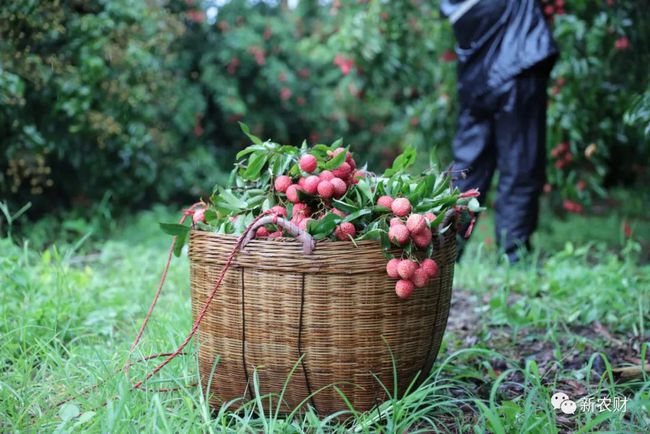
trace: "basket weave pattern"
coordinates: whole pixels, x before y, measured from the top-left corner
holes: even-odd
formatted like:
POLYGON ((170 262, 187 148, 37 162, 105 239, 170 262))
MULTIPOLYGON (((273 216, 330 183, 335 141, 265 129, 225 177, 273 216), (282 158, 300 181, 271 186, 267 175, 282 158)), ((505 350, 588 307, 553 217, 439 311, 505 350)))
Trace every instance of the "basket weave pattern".
MULTIPOLYGON (((283 398, 283 409, 291 410, 305 401, 325 415, 348 407, 331 385, 335 384, 358 410, 365 411, 384 399, 386 394, 374 375, 392 392, 393 388, 393 356, 398 377, 398 388, 400 395, 420 370, 419 380, 427 376, 437 355, 448 317, 455 258, 455 232, 449 230, 434 239, 434 258, 439 266, 439 275, 423 288, 416 289, 408 300, 400 300, 394 293, 395 280, 388 278, 385 271, 386 260, 377 241, 359 241, 356 248, 352 243, 326 241, 318 243, 312 255, 305 256, 300 243, 288 238, 253 240, 237 255, 198 330, 198 351, 200 375, 205 389, 215 360, 219 357, 211 384, 211 404, 215 406, 240 397, 252 398, 252 371, 257 370, 261 394, 280 393, 294 368, 283 398)), ((192 231, 190 237, 192 308, 194 318, 202 307, 236 241, 234 236, 192 231)))

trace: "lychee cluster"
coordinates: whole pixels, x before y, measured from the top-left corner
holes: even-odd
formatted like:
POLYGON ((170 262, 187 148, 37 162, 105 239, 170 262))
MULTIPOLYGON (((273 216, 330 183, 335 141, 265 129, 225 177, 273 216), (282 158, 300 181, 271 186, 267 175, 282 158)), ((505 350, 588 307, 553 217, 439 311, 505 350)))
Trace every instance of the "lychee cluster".
MULTIPOLYGON (((377 205, 390 209, 394 217, 390 218, 388 236, 392 244, 399 247, 403 247, 411 241, 416 248, 423 250, 430 246, 432 239, 432 231, 430 227, 437 217, 429 212, 423 214, 413 213, 410 201, 406 198, 395 198, 385 195, 377 199, 377 205)), ((413 290, 425 286, 437 273, 437 264, 431 259, 426 258, 419 267, 417 262, 410 259, 391 259, 387 265, 387 273, 390 277, 399 279, 395 288, 397 295, 401 298, 408 298, 413 290)))
MULTIPOLYGON (((327 153, 332 159, 342 152, 347 152, 345 160, 336 169, 318 171, 318 160, 315 155, 305 154, 299 159, 298 166, 303 174, 297 180, 287 175, 278 176, 274 182, 274 189, 277 194, 293 204, 291 212, 291 222, 295 224, 302 229, 306 231, 309 221, 323 217, 328 211, 345 218, 345 214, 329 205, 329 201, 333 198, 338 199, 344 196, 352 185, 358 183, 360 178, 365 177, 365 173, 357 168, 356 162, 345 148, 341 147, 327 153)), ((348 240, 356 236, 356 228, 351 222, 344 222, 337 226, 334 233, 338 240, 348 240)), ((272 231, 264 227, 258 229, 256 236, 262 237, 282 236, 282 232, 272 231)), ((288 217, 287 208, 278 205, 271 209, 272 213, 279 216, 288 217)))
POLYGON ((410 259, 394 259, 389 260, 386 266, 386 271, 389 277, 397 279, 395 290, 399 298, 406 299, 411 295, 415 288, 421 288, 427 285, 430 279, 437 277, 438 273, 438 266, 434 259, 426 258, 419 263, 410 259))

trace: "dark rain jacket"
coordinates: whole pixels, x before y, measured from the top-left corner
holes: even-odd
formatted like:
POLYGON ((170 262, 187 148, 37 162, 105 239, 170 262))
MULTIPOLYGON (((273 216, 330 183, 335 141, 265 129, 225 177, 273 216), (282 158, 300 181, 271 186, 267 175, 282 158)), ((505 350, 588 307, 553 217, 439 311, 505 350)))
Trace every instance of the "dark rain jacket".
MULTIPOLYGON (((550 30, 545 20, 538 0, 480 0, 452 25, 457 41, 456 51, 458 58, 458 89, 461 105, 470 105, 489 106, 491 96, 505 83, 525 70, 538 66, 551 69, 558 52, 550 30)), ((451 16, 462 2, 461 0, 441 0, 441 11, 444 16, 451 16)))

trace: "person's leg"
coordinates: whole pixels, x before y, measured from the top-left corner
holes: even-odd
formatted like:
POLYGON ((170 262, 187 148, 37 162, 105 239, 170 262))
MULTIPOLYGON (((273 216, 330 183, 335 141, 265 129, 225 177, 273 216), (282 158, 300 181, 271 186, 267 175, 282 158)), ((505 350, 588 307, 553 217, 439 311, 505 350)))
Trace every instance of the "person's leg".
POLYGON ((518 252, 521 247, 530 249, 530 238, 537 226, 539 207, 539 197, 545 181, 546 145, 546 113, 547 95, 546 86, 549 73, 545 70, 526 72, 516 78, 501 107, 495 118, 495 140, 498 154, 497 163, 499 178, 496 202, 496 236, 500 246, 506 253, 511 262, 518 260, 518 252))
MULTIPOLYGON (((480 203, 484 203, 496 165, 496 150, 494 144, 492 123, 490 119, 480 119, 467 108, 461 110, 458 120, 458 129, 452 146, 454 162, 451 168, 452 184, 462 192, 475 188, 479 190, 480 194, 479 199, 480 203)), ((459 233, 458 254, 457 259, 460 259, 465 243, 463 237, 468 226, 466 222, 460 229, 459 233)))

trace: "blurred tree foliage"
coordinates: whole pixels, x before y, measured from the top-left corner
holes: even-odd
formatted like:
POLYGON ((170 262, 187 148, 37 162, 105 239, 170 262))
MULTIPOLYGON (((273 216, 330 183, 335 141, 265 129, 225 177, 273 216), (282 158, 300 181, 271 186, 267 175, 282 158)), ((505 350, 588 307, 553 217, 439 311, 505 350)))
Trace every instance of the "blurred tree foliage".
MULTIPOLYGON (((247 122, 254 134, 286 143, 327 142, 343 136, 375 170, 385 166, 405 143, 432 150, 446 161, 455 126, 455 45, 448 23, 439 16, 436 1, 301 0, 293 10, 283 2, 233 0, 221 6, 211 0, 80 0, 60 1, 28 0, 0 5, 0 193, 16 205, 32 200, 40 211, 109 201, 115 209, 125 209, 153 201, 196 197, 222 177, 222 168, 230 166, 234 153, 246 144, 237 121, 247 122)), ((633 0, 542 0, 562 50, 549 91, 549 189, 557 196, 582 205, 609 183, 632 180, 646 173, 648 98, 640 96, 647 87, 649 21, 633 0)))

